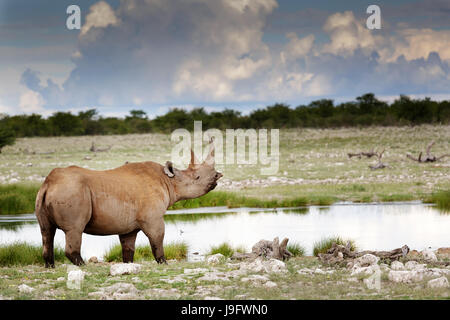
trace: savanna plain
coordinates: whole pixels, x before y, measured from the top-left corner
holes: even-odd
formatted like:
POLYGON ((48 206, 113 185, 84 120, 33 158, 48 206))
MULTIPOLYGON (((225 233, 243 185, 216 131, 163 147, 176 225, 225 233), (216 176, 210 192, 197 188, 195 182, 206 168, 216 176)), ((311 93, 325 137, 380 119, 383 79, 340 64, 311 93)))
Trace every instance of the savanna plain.
MULTIPOLYGON (((14 257, 29 252, 19 245, 17 251, 0 243, 0 299, 424 299, 449 298, 450 251, 443 250, 434 253, 435 259, 427 253, 406 256, 395 262, 389 260, 363 261, 350 267, 344 263, 331 266, 322 264, 316 256, 304 256, 301 249, 288 261, 257 260, 252 262, 231 259, 232 251, 211 250, 212 258, 195 262, 186 260, 186 248, 182 246, 181 253, 169 257, 168 265, 157 265, 151 257, 138 259, 136 269, 117 275, 110 270, 119 259, 107 259, 93 260, 80 268, 84 279, 79 289, 71 289, 67 286, 69 263, 62 254, 54 269, 45 269, 39 258, 30 262, 14 257), (372 283, 374 273, 378 275, 379 284, 372 283)), ((224 176, 215 190, 201 198, 177 203, 170 209, 177 209, 216 206, 241 207, 295 207, 311 205, 328 205, 338 202, 384 202, 416 200, 433 203, 442 208, 442 214, 448 214, 450 203, 450 156, 433 163, 419 163, 408 158, 407 154, 417 157, 434 140, 431 152, 437 156, 450 153, 450 126, 425 125, 410 127, 381 127, 326 129, 280 129, 280 156, 278 173, 270 176, 260 175, 261 165, 216 165, 224 176), (370 152, 383 153, 381 158, 349 157, 348 153, 370 152), (382 169, 373 170, 368 166, 375 165, 380 161, 387 166, 382 169)), ((0 215, 33 213, 36 193, 46 176, 53 168, 74 165, 96 170, 116 168, 127 162, 153 161, 163 164, 170 159, 173 143, 167 134, 144 134, 138 135, 31 138, 19 138, 14 145, 3 148, 0 157, 0 215), (90 152, 93 142, 97 148, 105 148, 104 152, 90 152)))

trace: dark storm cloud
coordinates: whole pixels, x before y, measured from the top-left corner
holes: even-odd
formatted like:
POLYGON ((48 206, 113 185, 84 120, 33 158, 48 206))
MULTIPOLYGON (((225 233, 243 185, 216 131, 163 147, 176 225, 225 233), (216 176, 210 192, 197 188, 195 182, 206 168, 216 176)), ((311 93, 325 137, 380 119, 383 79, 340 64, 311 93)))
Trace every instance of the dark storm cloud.
POLYGON ((434 18, 439 21, 448 6, 444 1, 433 1, 434 6, 419 0, 423 12, 411 19, 401 9, 410 10, 406 1, 392 5, 382 2, 382 14, 387 26, 380 31, 369 31, 365 26, 364 5, 359 2, 357 10, 344 9, 336 12, 334 7, 325 7, 323 2, 301 6, 292 11, 284 0, 277 4, 274 0, 222 1, 195 0, 183 1, 165 0, 128 0, 112 5, 102 1, 83 7, 83 25, 71 53, 71 60, 74 66, 66 81, 59 85, 39 69, 25 69, 20 82, 42 98, 47 109, 106 106, 123 110, 138 106, 145 108, 152 114, 162 105, 191 105, 237 106, 262 105, 279 101, 295 104, 322 97, 356 96, 368 92, 385 95, 445 93, 450 85, 450 31, 445 29, 443 24, 436 30, 414 26, 411 22, 434 18), (409 22, 402 26, 397 23, 409 22))

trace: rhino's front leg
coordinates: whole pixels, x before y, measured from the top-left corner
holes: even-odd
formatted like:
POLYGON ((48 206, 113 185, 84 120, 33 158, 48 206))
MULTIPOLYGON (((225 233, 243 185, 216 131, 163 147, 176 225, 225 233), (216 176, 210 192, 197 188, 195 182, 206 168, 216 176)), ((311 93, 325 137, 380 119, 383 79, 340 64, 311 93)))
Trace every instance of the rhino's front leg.
POLYGON ((163 242, 164 238, 165 228, 163 216, 153 219, 149 219, 149 221, 145 221, 141 226, 141 230, 145 233, 149 240, 153 255, 156 261, 160 264, 164 263, 167 264, 164 254, 163 242))

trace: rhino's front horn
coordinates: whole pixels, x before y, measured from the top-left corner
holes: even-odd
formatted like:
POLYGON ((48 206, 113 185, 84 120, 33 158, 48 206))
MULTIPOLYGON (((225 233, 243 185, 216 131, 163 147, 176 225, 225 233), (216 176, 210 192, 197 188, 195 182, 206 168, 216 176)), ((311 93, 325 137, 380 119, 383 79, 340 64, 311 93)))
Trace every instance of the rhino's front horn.
POLYGON ((191 160, 189 166, 191 167, 195 167, 195 166, 200 164, 199 160, 196 157, 192 149, 191 150, 191 160))

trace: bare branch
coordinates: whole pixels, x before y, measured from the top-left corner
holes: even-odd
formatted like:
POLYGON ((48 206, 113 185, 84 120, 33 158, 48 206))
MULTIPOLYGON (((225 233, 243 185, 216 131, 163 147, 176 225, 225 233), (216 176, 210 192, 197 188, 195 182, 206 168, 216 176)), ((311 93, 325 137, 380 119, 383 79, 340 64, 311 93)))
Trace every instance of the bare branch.
POLYGON ((432 147, 435 143, 434 139, 427 147, 426 152, 427 156, 430 156, 430 151, 432 147))
POLYGON ((432 142, 427 145, 426 151, 426 155, 423 159, 422 157, 423 153, 421 151, 419 154, 418 158, 415 158, 413 157, 409 154, 406 155, 408 158, 414 161, 416 161, 420 163, 435 162, 440 160, 446 157, 446 156, 450 156, 450 155, 446 154, 439 157, 437 157, 431 154, 431 149, 432 147, 435 143, 434 139, 432 142))

